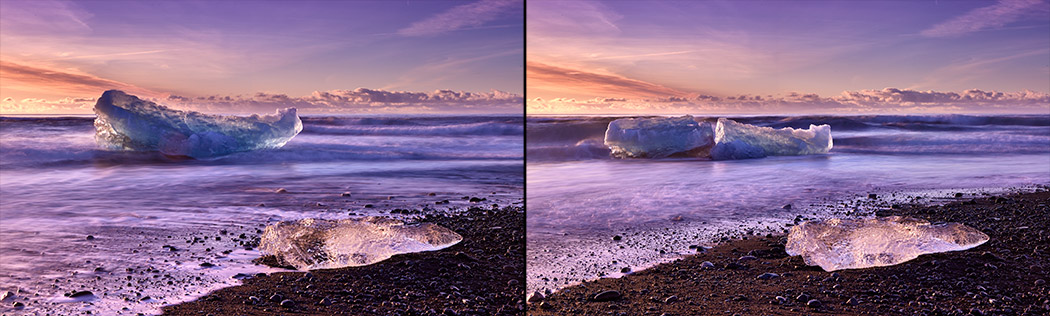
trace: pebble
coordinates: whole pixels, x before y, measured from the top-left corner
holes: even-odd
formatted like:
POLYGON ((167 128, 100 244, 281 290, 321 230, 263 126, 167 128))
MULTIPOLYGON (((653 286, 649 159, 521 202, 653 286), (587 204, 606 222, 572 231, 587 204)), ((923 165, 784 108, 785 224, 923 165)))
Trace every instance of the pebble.
POLYGON ((757 257, 749 255, 745 256, 743 256, 738 259, 740 261, 746 261, 757 260, 757 257))
POLYGON ((70 294, 69 297, 75 298, 79 297, 94 296, 94 294, 90 291, 77 291, 70 294))
POLYGON ((1047 282, 1043 279, 1038 279, 1034 281, 1034 285, 1036 286, 1040 286, 1045 284, 1047 282))
POLYGON ((606 290, 596 294, 592 297, 592 301, 601 302, 613 301, 614 300, 619 300, 622 296, 620 292, 613 290, 606 290))
POLYGON ((807 301, 806 305, 809 307, 814 308, 820 308, 822 305, 821 301, 820 301, 816 299, 812 299, 808 301, 807 301))
POLYGON ((284 188, 280 188, 276 190, 275 193, 287 193, 288 191, 284 188))
POLYGON ((535 292, 534 292, 532 296, 529 297, 527 301, 530 303, 534 303, 541 302, 545 299, 544 295, 541 292, 537 291, 535 292))
POLYGON ((345 192, 340 195, 343 197, 349 197, 351 196, 351 192, 345 192))
POLYGON ((778 303, 782 305, 787 303, 788 299, 786 297, 782 296, 776 296, 775 299, 778 303))
POLYGON ((627 273, 631 272, 631 268, 627 267, 625 267, 620 270, 621 273, 627 273))
POLYGON ((779 277, 779 275, 775 273, 764 273, 756 277, 760 280, 764 280, 773 279, 779 277))
POLYGON ((787 204, 782 207, 782 208, 788 210, 792 209, 792 205, 791 204, 787 204))
POLYGON ((96 238, 92 235, 88 235, 86 238, 86 240, 93 240, 96 238))
POLYGON ((674 295, 672 295, 664 299, 664 303, 673 303, 678 301, 678 297, 674 295))
POLYGON ((17 309, 24 308, 25 305, 21 302, 15 302, 12 306, 17 309))
POLYGON ((286 308, 290 308, 294 307, 295 303, 294 301, 289 299, 285 299, 280 302, 280 306, 286 308))
POLYGON ((714 269, 715 267, 713 263, 709 261, 705 261, 701 263, 701 268, 704 269, 714 269))
POLYGON ((612 240, 617 241, 618 241, 622 240, 622 236, 618 235, 616 235, 612 237, 612 240))
POLYGON ((859 304, 858 300, 855 298, 850 297, 846 302, 847 305, 855 306, 859 304))
POLYGON ((874 193, 868 195, 869 200, 870 199, 876 199, 878 198, 877 194, 872 194, 874 193))
POLYGON ((269 298, 270 301, 281 301, 283 300, 283 296, 279 294, 276 293, 272 295, 269 298))
POLYGON ((1 296, 0 294, 0 301, 6 301, 11 298, 14 298, 15 294, 9 291, 5 291, 1 296))
POLYGON ((796 301, 802 302, 806 302, 810 300, 810 296, 806 294, 801 294, 796 297, 796 301))

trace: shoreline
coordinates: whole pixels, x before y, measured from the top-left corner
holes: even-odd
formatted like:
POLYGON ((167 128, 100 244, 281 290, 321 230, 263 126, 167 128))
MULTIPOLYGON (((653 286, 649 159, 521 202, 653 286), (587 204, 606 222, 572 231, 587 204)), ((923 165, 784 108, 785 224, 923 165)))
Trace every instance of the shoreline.
MULTIPOLYGON (((460 243, 440 250, 396 255, 386 260, 369 265, 302 272, 280 272, 247 278, 239 285, 218 290, 191 301, 163 307, 163 315, 278 315, 291 313, 305 315, 516 315, 524 313, 524 209, 520 206, 471 207, 453 215, 427 215, 419 221, 434 223, 453 230, 464 237, 460 243), (285 300, 292 301, 282 305, 285 300)), ((267 262, 265 256, 254 262, 267 262)))
POLYGON ((844 315, 1043 315, 1049 311, 1050 249, 1043 245, 1050 244, 1050 192, 1040 189, 1035 192, 978 197, 968 200, 933 205, 901 204, 877 211, 878 216, 910 216, 935 222, 959 222, 983 231, 992 238, 989 242, 965 251, 930 254, 893 266, 826 272, 816 266, 807 266, 799 256, 789 257, 783 249, 787 234, 753 235, 732 239, 706 251, 628 274, 619 278, 603 278, 569 286, 544 297, 530 297, 529 315, 690 315, 698 313, 728 315, 793 315, 814 313, 844 315), (761 280, 756 277, 765 273, 777 273, 779 277, 761 280), (706 260, 715 266, 705 269, 700 266, 706 260), (739 258, 751 255, 757 259, 739 258), (815 299, 818 303, 806 304, 815 299))

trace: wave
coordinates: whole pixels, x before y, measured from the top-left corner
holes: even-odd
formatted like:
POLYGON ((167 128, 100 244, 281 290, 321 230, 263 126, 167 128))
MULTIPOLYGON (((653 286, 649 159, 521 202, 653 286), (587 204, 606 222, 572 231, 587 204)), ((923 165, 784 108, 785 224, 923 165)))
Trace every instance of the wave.
POLYGON ((458 124, 431 126, 407 125, 306 125, 303 134, 339 135, 378 136, 425 136, 436 135, 443 136, 468 135, 475 136, 479 135, 500 136, 524 135, 524 127, 519 124, 513 124, 490 122, 486 123, 458 124))

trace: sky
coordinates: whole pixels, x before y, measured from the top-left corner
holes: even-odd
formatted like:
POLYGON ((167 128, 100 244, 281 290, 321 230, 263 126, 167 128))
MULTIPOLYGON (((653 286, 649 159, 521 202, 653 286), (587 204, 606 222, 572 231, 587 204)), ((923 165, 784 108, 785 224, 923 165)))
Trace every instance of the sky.
POLYGON ((526 5, 526 90, 527 114, 805 114, 896 113, 1050 113, 1050 0, 958 1, 937 0, 895 1, 755 1, 557 1, 531 0, 526 5))
POLYGON ((270 112, 286 106, 296 106, 305 113, 522 113, 524 85, 523 4, 522 0, 427 1, 102 1, 0 0, 0 112, 5 114, 28 113, 90 113, 95 99, 108 89, 118 89, 176 108, 221 113, 270 112))

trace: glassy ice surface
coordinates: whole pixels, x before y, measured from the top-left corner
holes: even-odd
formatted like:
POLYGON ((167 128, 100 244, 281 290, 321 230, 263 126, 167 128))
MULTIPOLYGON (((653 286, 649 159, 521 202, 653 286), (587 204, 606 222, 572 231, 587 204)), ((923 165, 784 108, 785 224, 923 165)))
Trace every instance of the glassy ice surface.
POLYGON ((775 128, 746 124, 720 117, 717 121, 698 121, 689 115, 680 117, 657 117, 617 119, 609 123, 605 136, 605 144, 611 151, 612 156, 624 158, 663 158, 671 156, 710 158, 717 160, 725 160, 759 158, 770 156, 781 156, 823 154, 828 152, 832 147, 831 127, 827 125, 811 125, 806 129, 797 129, 789 127, 775 128))
POLYGON ((197 112, 171 109, 117 90, 108 90, 98 100, 94 109, 97 116, 95 120, 96 140, 100 147, 111 150, 140 151, 158 151, 166 155, 203 158, 227 155, 235 152, 279 148, 283 146, 304 128, 295 108, 279 109, 276 114, 263 116, 253 115, 247 117, 210 115, 197 112))
POLYGON ((959 223, 932 224, 925 220, 895 216, 878 218, 860 219, 831 219, 820 221, 807 221, 791 228, 786 245, 786 252, 791 255, 801 255, 808 265, 817 265, 827 271, 894 265, 911 260, 923 254, 963 250, 975 247, 988 241, 989 237, 978 230, 959 223))
MULTIPOLYGON (((674 154, 702 150, 713 144, 713 131, 710 122, 698 122, 691 116, 675 117, 635 118, 620 119, 610 122, 604 140, 606 145, 611 149, 612 155, 620 157, 645 158, 663 158, 674 154)), ((691 156, 698 156, 696 152, 691 156)))
POLYGON ((260 243, 260 249, 264 252, 276 256, 281 263, 293 266, 301 270, 324 269, 366 265, 385 260, 397 254, 437 250, 451 246, 461 241, 462 237, 449 229, 432 223, 423 223, 407 225, 398 220, 379 217, 370 217, 361 219, 328 220, 320 219, 306 219, 282 222, 268 226, 265 230, 260 243))
POLYGON ((789 127, 774 129, 775 128, 750 125, 723 118, 719 118, 715 127, 714 138, 715 145, 710 154, 713 159, 720 160, 759 158, 770 156, 781 156, 823 154, 832 149, 833 145, 830 126, 825 124, 821 125, 809 125, 808 129, 796 129, 789 127))

